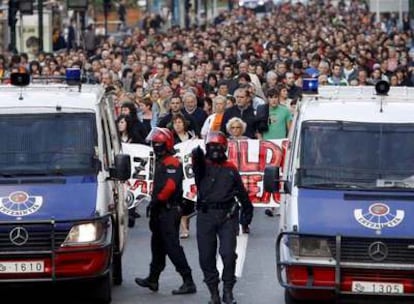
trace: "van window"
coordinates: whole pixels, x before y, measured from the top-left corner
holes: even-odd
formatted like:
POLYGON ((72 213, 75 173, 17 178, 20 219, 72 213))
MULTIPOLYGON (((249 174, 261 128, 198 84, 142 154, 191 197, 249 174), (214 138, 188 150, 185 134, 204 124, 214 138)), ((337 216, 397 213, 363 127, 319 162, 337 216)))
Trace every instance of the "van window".
POLYGON ((37 114, 0 115, 0 175, 39 174, 52 174, 87 173, 95 170, 95 155, 94 148, 97 144, 97 137, 94 114, 84 113, 47 113, 37 114))
POLYGON ((317 183, 344 182, 351 182, 356 185, 376 185, 377 179, 405 179, 414 176, 414 130, 414 124, 355 123, 351 122, 323 121, 303 122, 301 133, 300 180, 301 186, 317 183))

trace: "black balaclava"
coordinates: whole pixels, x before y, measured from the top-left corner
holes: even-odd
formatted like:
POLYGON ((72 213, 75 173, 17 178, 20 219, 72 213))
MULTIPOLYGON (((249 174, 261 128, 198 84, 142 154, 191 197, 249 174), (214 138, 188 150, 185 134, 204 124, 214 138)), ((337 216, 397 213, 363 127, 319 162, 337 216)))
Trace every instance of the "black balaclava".
POLYGON ((152 142, 152 147, 155 155, 157 159, 159 159, 166 155, 168 152, 166 146, 166 144, 162 142, 152 142))
POLYGON ((206 147, 206 157, 211 160, 211 161, 220 163, 226 160, 227 158, 225 152, 226 154, 226 150, 224 146, 219 144, 207 144, 206 147))

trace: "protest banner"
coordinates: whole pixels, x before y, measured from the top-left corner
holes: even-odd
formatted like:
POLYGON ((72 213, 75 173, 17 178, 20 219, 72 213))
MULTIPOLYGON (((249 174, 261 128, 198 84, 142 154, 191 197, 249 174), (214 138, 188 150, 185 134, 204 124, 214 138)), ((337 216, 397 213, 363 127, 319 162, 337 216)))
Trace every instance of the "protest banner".
MULTIPOLYGON (((258 140, 249 139, 245 140, 229 140, 228 159, 236 165, 242 177, 243 182, 255 207, 273 207, 278 206, 280 199, 280 194, 276 193, 271 193, 263 191, 263 175, 265 167, 269 165, 280 166, 283 158, 282 147, 283 140, 258 140)), ((131 156, 132 171, 131 178, 128 182, 129 189, 135 197, 142 195, 150 196, 152 188, 153 178, 155 163, 155 158, 150 146, 138 144, 127 144, 123 143, 123 152, 131 156)), ((195 202, 197 197, 191 161, 191 150, 199 145, 204 150, 204 140, 196 139, 191 140, 175 145, 176 155, 182 159, 184 175, 183 187, 184 193, 184 197, 195 202)))

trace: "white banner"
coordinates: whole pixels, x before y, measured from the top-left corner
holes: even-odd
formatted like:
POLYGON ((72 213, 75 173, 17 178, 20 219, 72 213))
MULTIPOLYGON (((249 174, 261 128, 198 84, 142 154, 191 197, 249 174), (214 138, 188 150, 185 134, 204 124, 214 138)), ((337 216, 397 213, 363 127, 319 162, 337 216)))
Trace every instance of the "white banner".
MULTIPOLYGON (((250 140, 229 141, 228 158, 231 161, 237 166, 242 177, 243 182, 249 194, 249 196, 254 206, 261 207, 273 207, 278 205, 280 200, 280 195, 277 193, 268 193, 263 190, 263 173, 266 166, 269 165, 280 166, 283 158, 282 145, 284 139, 278 140, 250 140)), ((151 147, 145 145, 135 144, 123 144, 123 152, 131 156, 132 177, 129 181, 129 190, 133 193, 135 198, 139 195, 145 195, 150 196, 152 187, 155 163, 155 159, 151 147)), ((199 145, 204 150, 204 141, 199 139, 187 141, 176 145, 177 155, 182 160, 184 173, 183 189, 185 198, 196 201, 196 186, 194 180, 191 162, 191 150, 199 145)))

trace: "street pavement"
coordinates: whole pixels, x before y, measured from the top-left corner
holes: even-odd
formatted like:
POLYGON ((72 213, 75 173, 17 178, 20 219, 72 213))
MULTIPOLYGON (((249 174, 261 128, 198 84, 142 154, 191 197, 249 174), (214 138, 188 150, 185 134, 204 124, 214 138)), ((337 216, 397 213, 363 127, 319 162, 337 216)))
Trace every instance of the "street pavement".
MULTIPOLYGON (((182 285, 182 280, 168 259, 166 268, 160 278, 160 292, 154 293, 145 288, 138 287, 133 280, 137 276, 145 277, 148 273, 150 258, 150 235, 147 218, 142 217, 137 219, 135 227, 130 229, 127 246, 123 259, 123 272, 124 280, 122 286, 113 286, 113 299, 112 304, 135 304, 144 303, 159 304, 163 303, 173 304, 208 303, 209 296, 198 262, 198 253, 195 232, 195 224, 196 218, 192 218, 190 224, 190 238, 181 241, 189 262, 193 270, 193 276, 198 290, 196 294, 179 296, 171 296, 171 291, 182 285)), ((257 208, 255 212, 250 234, 241 236, 238 264, 236 270, 239 276, 234 291, 238 304, 260 304, 283 303, 283 291, 276 281, 275 268, 275 243, 277 224, 277 217, 270 218, 265 215, 263 208, 257 208), (243 247, 248 250, 243 253, 243 247)), ((85 300, 88 290, 84 287, 71 284, 55 286, 46 285, 42 286, 31 284, 23 286, 8 287, 0 287, 1 303, 22 303, 26 304, 30 302, 61 304, 91 304, 91 300, 85 300)), ((141 215, 145 214, 145 210, 140 210, 141 215)))
MULTIPOLYGON (((167 266, 160 279, 160 289, 158 293, 154 293, 135 284, 134 280, 135 276, 146 276, 148 272, 150 259, 150 234, 148 230, 148 220, 140 217, 135 228, 130 230, 128 246, 124 260, 124 283, 120 286, 114 288, 113 304, 131 304, 144 303, 159 304, 163 303, 174 304, 192 304, 196 303, 207 304, 209 299, 209 294, 206 286, 203 282, 202 274, 198 264, 198 254, 195 233, 195 218, 191 219, 190 238, 182 241, 183 246, 193 272, 195 282, 199 291, 194 295, 175 296, 171 295, 171 291, 183 283, 168 259, 167 266)), ((264 208, 255 208, 255 212, 249 235, 241 235, 238 247, 246 247, 246 252, 240 251, 236 271, 239 277, 234 289, 234 293, 238 304, 284 304, 284 290, 279 284, 276 277, 276 261, 275 244, 279 217, 270 218, 264 214, 264 208), (244 262, 241 266, 242 259, 244 262)), ((354 298, 350 300, 334 303, 371 304, 383 303, 390 304, 402 303, 401 299, 382 299, 366 299, 362 300, 354 298)), ((315 302, 306 304, 321 304, 320 300, 315 302)), ((409 300, 405 303, 413 304, 414 300, 409 300)))
MULTIPOLYGON (((179 286, 182 282, 180 277, 168 259, 167 266, 160 279, 160 289, 158 293, 154 293, 135 284, 134 280, 135 276, 146 276, 148 272, 150 259, 150 235, 148 231, 148 221, 144 218, 138 218, 135 227, 130 230, 128 246, 124 261, 124 284, 114 289, 113 304, 150 303, 158 304, 165 303, 178 303, 182 304, 199 303, 208 303, 209 296, 198 262, 198 255, 195 231, 195 224, 196 218, 192 218, 190 224, 190 238, 181 241, 193 272, 194 279, 198 289, 198 293, 191 295, 175 296, 171 295, 171 291, 179 286)), ((277 217, 270 218, 265 215, 263 208, 256 208, 250 235, 242 235, 238 246, 247 248, 246 252, 239 252, 238 264, 236 270, 239 277, 234 289, 235 297, 239 304, 245 304, 255 303, 260 304, 283 303, 283 291, 276 281, 275 262, 275 244, 277 224, 277 217)))

